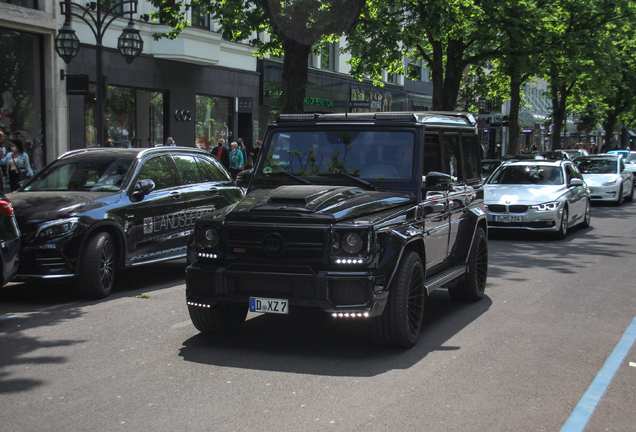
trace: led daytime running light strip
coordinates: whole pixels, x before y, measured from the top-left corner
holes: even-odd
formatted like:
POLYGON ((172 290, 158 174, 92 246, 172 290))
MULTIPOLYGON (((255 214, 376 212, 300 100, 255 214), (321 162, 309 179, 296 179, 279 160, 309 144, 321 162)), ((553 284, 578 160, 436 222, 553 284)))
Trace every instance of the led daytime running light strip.
POLYGON ((362 264, 364 261, 364 259, 336 259, 335 263, 336 262, 338 264, 362 264))
POLYGON ((347 312, 345 313, 332 313, 332 317, 337 318, 366 318, 370 317, 368 312, 361 313, 347 312))
POLYGON ((219 257, 218 256, 217 254, 204 253, 201 252, 197 253, 197 256, 204 258, 211 258, 215 259, 219 257))
POLYGON ((192 306, 206 308, 211 308, 211 306, 210 305, 197 303, 187 301, 187 305, 192 306))

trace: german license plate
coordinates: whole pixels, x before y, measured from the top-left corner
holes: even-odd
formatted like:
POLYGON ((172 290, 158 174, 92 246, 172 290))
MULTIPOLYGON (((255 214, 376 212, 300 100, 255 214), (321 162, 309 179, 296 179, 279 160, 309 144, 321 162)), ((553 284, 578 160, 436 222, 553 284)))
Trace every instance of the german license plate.
POLYGON ((288 314, 288 300, 284 299, 258 298, 250 297, 250 312, 263 313, 288 314))
POLYGON ((511 222, 522 222, 523 220, 522 216, 518 216, 500 215, 494 215, 493 217, 493 221, 510 223, 511 222))

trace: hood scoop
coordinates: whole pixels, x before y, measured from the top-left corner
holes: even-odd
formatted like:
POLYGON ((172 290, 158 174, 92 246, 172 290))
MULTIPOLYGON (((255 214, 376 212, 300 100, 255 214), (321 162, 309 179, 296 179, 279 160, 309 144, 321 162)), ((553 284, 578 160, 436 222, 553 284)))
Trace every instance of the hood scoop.
POLYGON ((322 187, 318 191, 315 186, 294 186, 292 187, 284 187, 278 188, 274 194, 267 200, 268 204, 277 205, 305 206, 319 197, 331 191, 322 187))

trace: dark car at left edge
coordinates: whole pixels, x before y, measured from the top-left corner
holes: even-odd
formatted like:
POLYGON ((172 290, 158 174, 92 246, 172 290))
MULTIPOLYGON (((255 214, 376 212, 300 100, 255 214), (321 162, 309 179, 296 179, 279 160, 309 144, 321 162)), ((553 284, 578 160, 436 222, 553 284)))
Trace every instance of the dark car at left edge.
POLYGON ((18 270, 20 246, 20 231, 15 218, 13 207, 11 203, 1 191, 0 194, 0 284, 0 288, 13 280, 18 270))
POLYGON ((77 284, 83 296, 90 298, 103 298, 110 294, 115 283, 115 275, 124 268, 186 257, 187 240, 198 218, 242 199, 244 195, 221 164, 205 151, 183 147, 138 149, 96 148, 69 151, 44 168, 10 197, 22 235, 20 264, 16 280, 52 280, 64 282, 71 280, 77 284))

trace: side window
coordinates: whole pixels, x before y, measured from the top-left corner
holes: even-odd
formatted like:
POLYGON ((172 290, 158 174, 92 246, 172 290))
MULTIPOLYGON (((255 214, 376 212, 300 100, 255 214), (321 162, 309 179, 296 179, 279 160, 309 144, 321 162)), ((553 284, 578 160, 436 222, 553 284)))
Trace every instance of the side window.
POLYGON ((481 173, 480 154, 476 135, 472 134, 462 134, 462 145, 463 167, 464 176, 467 183, 476 183, 480 181, 481 173))
POLYGON ((166 157, 162 156, 160 157, 156 157, 146 161, 139 171, 138 179, 149 179, 154 181, 156 190, 164 189, 176 186, 170 165, 166 157))
POLYGON ((621 158, 620 161, 620 168, 621 174, 626 168, 625 163, 623 158, 621 158))
POLYGON ((576 166, 577 165, 568 165, 568 169, 572 171, 572 174, 573 178, 578 178, 582 180, 584 180, 583 176, 582 175, 576 166))
POLYGON ((201 158, 197 158, 200 167, 205 181, 229 181, 231 177, 228 177, 226 172, 221 168, 222 166, 219 162, 201 158))
POLYGON ((458 133, 444 133, 442 136, 442 172, 456 177, 461 178, 460 167, 459 140, 458 133))
POLYGON ((186 185, 195 184, 204 182, 203 177, 199 170, 195 157, 191 156, 175 155, 173 159, 177 168, 181 182, 181 184, 186 185))
POLYGON ((566 170, 566 186, 568 185, 571 179, 575 177, 574 171, 572 167, 569 164, 565 166, 566 170))
POLYGON ((423 163, 423 175, 427 175, 429 172, 440 172, 439 161, 439 135, 435 134, 427 133, 424 140, 423 163))

